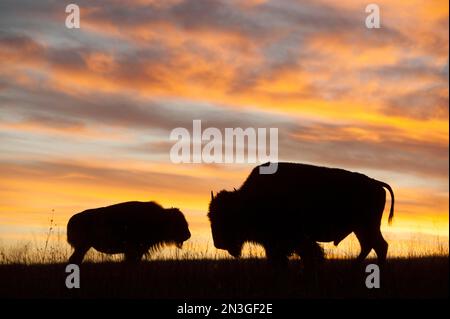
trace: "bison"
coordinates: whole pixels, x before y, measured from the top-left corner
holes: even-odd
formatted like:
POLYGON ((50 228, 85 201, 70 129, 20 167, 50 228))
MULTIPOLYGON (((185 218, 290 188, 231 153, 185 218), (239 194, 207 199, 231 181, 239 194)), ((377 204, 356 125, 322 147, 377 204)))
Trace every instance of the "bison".
POLYGON ((165 209, 155 202, 142 202, 132 201, 104 207, 86 210, 71 217, 67 226, 67 241, 75 249, 68 262, 76 264, 81 263, 87 251, 92 247, 101 252, 111 254, 124 253, 126 261, 135 262, 140 261, 143 255, 151 249, 156 249, 166 244, 176 244, 180 249, 184 241, 188 240, 191 236, 186 219, 181 211, 176 208, 165 209))
POLYGON ((254 169, 240 188, 233 191, 222 190, 215 197, 211 191, 211 199, 208 216, 210 221, 215 248, 227 250, 233 257, 239 257, 244 243, 249 242, 260 244, 264 247, 268 259, 277 263, 286 263, 289 256, 295 252, 307 263, 315 263, 323 258, 323 252, 318 242, 332 242, 336 245, 354 231, 362 249, 356 261, 363 261, 373 247, 380 263, 385 262, 388 246, 381 233, 380 226, 386 199, 385 187, 391 194, 391 202, 389 221, 390 225, 394 212, 394 196, 392 188, 387 184, 359 173, 338 169, 295 163, 278 163, 278 170, 273 174, 259 174, 259 166, 254 169))

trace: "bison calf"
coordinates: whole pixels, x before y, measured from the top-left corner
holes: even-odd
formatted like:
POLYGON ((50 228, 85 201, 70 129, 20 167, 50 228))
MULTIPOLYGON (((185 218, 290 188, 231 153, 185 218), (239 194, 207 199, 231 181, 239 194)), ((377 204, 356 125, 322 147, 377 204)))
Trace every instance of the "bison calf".
POLYGON ((133 201, 100 208, 86 210, 71 217, 67 226, 67 240, 75 251, 69 259, 69 263, 77 264, 81 263, 87 251, 92 247, 101 252, 111 254, 124 253, 126 261, 140 261, 143 255, 151 249, 155 249, 167 244, 176 244, 180 249, 184 241, 188 240, 191 235, 185 217, 178 208, 165 209, 154 202, 141 202, 133 201))

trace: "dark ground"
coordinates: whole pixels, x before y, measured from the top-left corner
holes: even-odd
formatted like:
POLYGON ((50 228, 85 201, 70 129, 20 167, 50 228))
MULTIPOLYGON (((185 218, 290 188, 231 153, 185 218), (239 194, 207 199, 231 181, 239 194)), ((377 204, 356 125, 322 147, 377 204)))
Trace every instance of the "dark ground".
POLYGON ((448 298, 449 257, 425 257, 427 258, 390 259, 381 270, 381 289, 368 289, 365 285, 365 265, 372 261, 367 260, 364 266, 358 268, 352 267, 350 260, 328 260, 320 268, 313 272, 306 272, 299 260, 291 260, 288 267, 284 269, 274 268, 264 260, 253 259, 239 260, 196 260, 150 261, 135 265, 128 265, 121 263, 86 263, 81 266, 81 288, 68 290, 65 286, 65 264, 33 265, 0 265, 0 298, 228 298, 406 298, 448 298))

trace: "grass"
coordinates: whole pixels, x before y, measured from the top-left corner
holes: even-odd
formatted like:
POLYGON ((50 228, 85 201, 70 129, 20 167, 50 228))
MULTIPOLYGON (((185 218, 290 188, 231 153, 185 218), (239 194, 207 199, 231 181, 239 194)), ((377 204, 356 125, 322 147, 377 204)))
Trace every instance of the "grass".
POLYGON ((0 298, 178 298, 369 298, 448 298, 448 251, 443 249, 427 255, 409 254, 401 258, 389 258, 387 262, 381 269, 381 289, 368 289, 365 285, 365 265, 376 261, 368 258, 363 266, 357 267, 352 266, 353 250, 343 257, 335 258, 331 253, 323 265, 311 271, 306 271, 300 259, 292 258, 286 268, 276 268, 266 262, 260 250, 254 247, 247 247, 246 258, 234 260, 219 252, 202 251, 189 242, 184 250, 167 249, 155 255, 149 256, 140 264, 132 265, 122 263, 120 255, 106 255, 91 251, 80 268, 81 276, 81 288, 68 290, 65 286, 65 268, 71 249, 57 241, 47 241, 42 249, 28 243, 8 248, 0 248, 0 298))
POLYGON ((228 298, 370 298, 448 298, 448 245, 440 240, 433 245, 434 249, 428 250, 422 248, 412 241, 403 242, 399 247, 406 252, 400 257, 391 257, 381 269, 381 289, 368 289, 365 285, 366 274, 365 264, 377 262, 369 257, 361 267, 354 267, 351 262, 359 249, 352 240, 346 245, 331 249, 326 247, 327 259, 323 265, 311 271, 306 271, 300 259, 292 258, 286 268, 276 268, 266 262, 263 251, 255 246, 246 246, 245 258, 237 260, 231 259, 226 253, 199 246, 192 242, 186 243, 184 249, 169 248, 152 255, 148 255, 142 263, 134 265, 121 263, 122 256, 101 254, 91 250, 86 257, 86 262, 81 265, 81 288, 68 290, 65 285, 67 260, 71 253, 71 249, 65 242, 65 237, 51 224, 42 244, 22 243, 10 247, 0 246, 0 298, 151 298, 155 299, 228 298))
POLYGON ((385 266, 381 268, 381 289, 368 289, 365 285, 365 266, 353 267, 350 259, 328 260, 320 267, 312 271, 307 271, 303 268, 300 260, 291 260, 286 268, 280 269, 272 266, 263 259, 247 259, 237 260, 225 259, 161 260, 145 261, 140 264, 132 265, 117 262, 87 263, 81 265, 81 288, 68 290, 65 286, 65 264, 10 264, 0 265, 0 298, 172 298, 333 298, 448 298, 448 257, 426 257, 424 258, 410 258, 390 259, 385 266))

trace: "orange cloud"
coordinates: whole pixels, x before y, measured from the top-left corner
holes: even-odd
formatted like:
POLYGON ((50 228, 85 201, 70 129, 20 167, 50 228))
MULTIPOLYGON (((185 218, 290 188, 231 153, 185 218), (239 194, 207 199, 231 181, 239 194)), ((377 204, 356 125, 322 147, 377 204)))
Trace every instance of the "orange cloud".
POLYGON ((82 28, 75 33, 59 27, 61 15, 51 1, 43 1, 33 14, 12 2, 5 3, 0 18, 12 26, 0 33, 0 101, 2 112, 0 131, 2 154, 0 158, 0 224, 35 224, 45 221, 51 208, 57 210, 59 223, 64 224, 70 215, 78 210, 134 199, 156 199, 163 204, 183 207, 201 232, 209 232, 205 216, 210 190, 239 187, 251 167, 173 165, 167 160, 169 130, 179 126, 187 126, 197 117, 216 127, 278 127, 280 131, 280 154, 283 159, 338 166, 388 177, 396 187, 398 198, 398 219, 391 231, 399 233, 418 230, 442 234, 448 231, 448 182, 448 142, 448 3, 443 1, 380 1, 383 29, 367 30, 364 26, 364 1, 328 1, 301 3, 293 1, 205 1, 179 0, 169 1, 135 0, 125 5, 115 1, 106 6, 82 0, 82 28))

